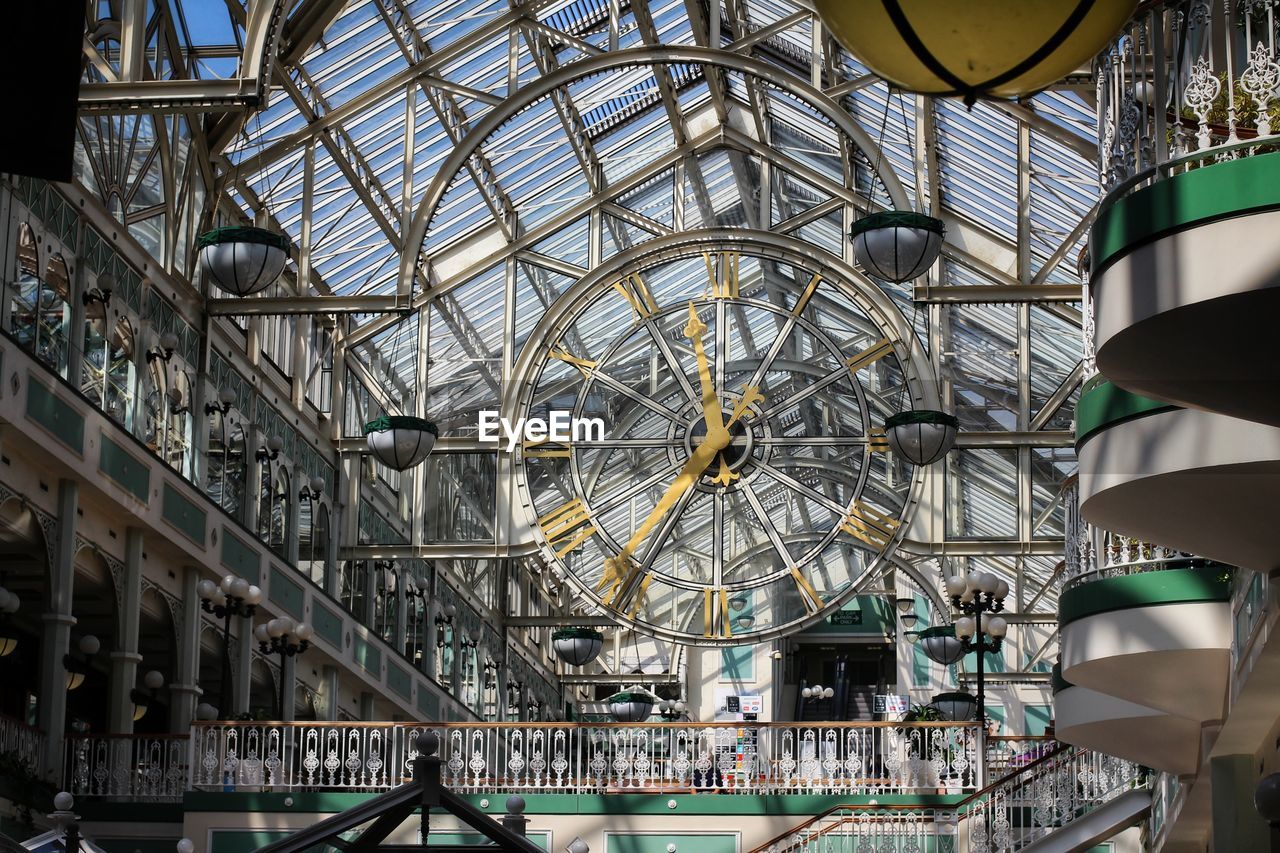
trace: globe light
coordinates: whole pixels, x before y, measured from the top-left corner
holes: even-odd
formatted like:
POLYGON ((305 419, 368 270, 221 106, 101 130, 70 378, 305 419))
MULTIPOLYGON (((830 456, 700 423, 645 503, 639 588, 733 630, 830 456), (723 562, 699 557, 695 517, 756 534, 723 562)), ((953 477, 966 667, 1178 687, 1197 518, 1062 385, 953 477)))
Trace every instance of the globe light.
POLYGON ((177 853, 194 853, 195 847, 193 841, 189 838, 183 837, 175 845, 177 853))
POLYGON ((981 573, 975 570, 968 573, 965 578, 966 586, 966 591, 971 593, 980 590, 980 585, 981 573))
POLYGON ((197 586, 197 592, 200 598, 206 600, 212 600, 218 591, 217 585, 211 580, 206 579, 200 581, 197 586))
POLYGON ((282 618, 277 618, 269 621, 266 625, 266 632, 269 637, 273 639, 281 637, 288 631, 286 624, 282 618))
POLYGON ((946 589, 949 596, 956 597, 961 596, 966 590, 966 582, 964 576, 956 574, 948 577, 945 582, 946 589))
POLYGON ((269 451, 273 453, 278 453, 283 449, 284 443, 282 438, 277 435, 272 435, 267 440, 266 445, 269 451))
POLYGON ((243 598, 246 604, 255 606, 261 603, 264 597, 263 591, 257 585, 249 585, 243 598))
POLYGON ((325 487, 325 479, 319 476, 311 477, 309 484, 310 490, 314 493, 319 493, 323 491, 325 487))
POLYGON ((175 333, 170 331, 161 335, 159 339, 159 346, 166 351, 171 351, 177 348, 179 341, 178 337, 175 333))
POLYGON ((994 592, 999 582, 999 578, 992 573, 984 572, 978 576, 978 589, 985 593, 990 594, 994 592))
POLYGON ((95 635, 85 635, 79 640, 78 647, 81 653, 87 656, 95 655, 100 650, 100 641, 95 635))
POLYGON ((263 623, 256 626, 253 633, 254 638, 261 643, 268 643, 272 637, 269 633, 267 624, 263 623))
POLYGON ((997 639, 1002 638, 1007 634, 1008 622, 1002 617, 998 616, 994 616, 987 622, 987 631, 992 637, 997 639))
POLYGON ((229 574, 222 577, 219 586, 221 592, 228 595, 232 594, 233 585, 238 578, 235 575, 229 574))
POLYGON ((972 617, 964 616, 956 620, 954 624, 956 636, 965 639, 973 637, 975 632, 976 626, 975 621, 972 617))
POLYGON ((823 698, 832 698, 834 694, 834 689, 831 687, 825 687, 822 692, 823 698))
POLYGON ((235 598, 243 600, 249 592, 250 586, 249 582, 242 578, 235 578, 230 584, 229 595, 235 598))
POLYGON ((222 388, 217 395, 220 403, 225 406, 230 406, 236 402, 236 395, 234 391, 228 388, 222 388))
POLYGON ((216 719, 218 714, 218 709, 214 706, 208 703, 203 702, 196 705, 195 714, 196 719, 203 721, 210 721, 216 719))
POLYGON ((144 675, 143 682, 146 687, 152 690, 157 690, 164 686, 164 677, 162 673, 156 670, 151 670, 144 675))
POLYGON ((999 600, 1003 600, 1007 595, 1009 591, 1009 586, 1007 582, 1003 580, 998 580, 994 593, 994 597, 999 600))
POLYGON ((294 630, 294 636, 300 641, 308 641, 314 636, 314 630, 310 624, 305 622, 302 622, 297 624, 294 630))
POLYGON ((812 690, 810 687, 806 687, 801 690, 801 694, 802 698, 809 699, 812 695, 812 690))

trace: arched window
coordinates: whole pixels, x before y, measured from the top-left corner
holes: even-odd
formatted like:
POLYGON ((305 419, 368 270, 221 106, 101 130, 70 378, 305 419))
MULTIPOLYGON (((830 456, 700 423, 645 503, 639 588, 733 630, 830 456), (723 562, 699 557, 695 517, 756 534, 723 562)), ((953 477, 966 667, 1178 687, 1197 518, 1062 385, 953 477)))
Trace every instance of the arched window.
POLYGON ((16 279, 10 290, 10 321, 9 330, 23 347, 34 351, 36 343, 37 309, 40 299, 40 277, 39 250, 34 233, 26 223, 20 223, 18 238, 18 266, 16 279))
POLYGON ((365 603, 368 592, 368 564, 362 560, 348 560, 342 564, 339 593, 342 602, 347 609, 363 621, 365 614, 365 603))
POLYGON ((70 273, 62 255, 53 255, 45 265, 43 279, 39 273, 39 249, 32 230, 25 222, 19 225, 18 274, 11 296, 10 328, 20 344, 60 374, 65 375, 69 348, 67 332, 70 320, 70 273))
POLYGON ((118 317, 113 324, 107 314, 108 306, 101 302, 93 302, 87 307, 84 348, 84 373, 81 392, 97 405, 109 416, 131 430, 133 423, 133 405, 137 379, 133 359, 135 343, 135 331, 128 317, 118 317))
POLYGON ((245 442, 243 429, 230 412, 224 414, 215 408, 209 418, 208 471, 206 491, 210 498, 234 518, 243 521, 246 467, 245 456, 245 442))
POLYGON ((263 490, 261 495, 259 527, 260 534, 271 550, 279 556, 285 556, 289 534, 289 520, 291 495, 289 474, 282 463, 276 470, 273 483, 271 476, 271 466, 263 465, 263 490))
POLYGON ((191 420, 190 415, 191 393, 189 373, 177 365, 170 366, 162 358, 150 359, 144 378, 143 431, 142 440, 172 468, 187 477, 191 477, 191 420))

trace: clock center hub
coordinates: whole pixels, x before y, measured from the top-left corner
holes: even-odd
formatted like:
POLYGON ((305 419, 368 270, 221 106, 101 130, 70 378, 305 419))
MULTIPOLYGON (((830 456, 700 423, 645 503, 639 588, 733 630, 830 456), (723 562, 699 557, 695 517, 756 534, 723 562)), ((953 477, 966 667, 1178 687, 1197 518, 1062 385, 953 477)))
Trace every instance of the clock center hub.
MULTIPOLYGON (((752 430, 740 421, 727 427, 729 435, 729 444, 718 454, 716 459, 703 474, 705 478, 713 477, 718 473, 720 461, 726 462, 730 470, 740 471, 750 459, 755 443, 752 430)), ((689 429, 685 439, 685 451, 690 455, 706 440, 707 426, 704 417, 699 416, 689 429)))

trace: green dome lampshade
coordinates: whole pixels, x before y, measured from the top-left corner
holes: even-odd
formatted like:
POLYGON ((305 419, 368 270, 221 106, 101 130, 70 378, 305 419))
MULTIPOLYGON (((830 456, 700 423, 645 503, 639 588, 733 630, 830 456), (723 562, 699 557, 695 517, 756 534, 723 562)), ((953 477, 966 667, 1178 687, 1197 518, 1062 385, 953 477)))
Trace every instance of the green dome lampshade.
POLYGON ((960 96, 970 105, 979 97, 1013 98, 1039 91, 1088 63, 1122 27, 1137 7, 1137 0, 967 0, 963 4, 950 0, 814 0, 823 23, 846 49, 877 75, 906 91, 945 96, 960 96))
POLYGON ((929 706, 936 708, 946 721, 967 721, 975 719, 978 707, 976 697, 966 692, 949 692, 935 695, 929 706))
POLYGON ((404 471, 422 462, 431 453, 439 433, 435 424, 424 419, 410 416, 383 416, 365 425, 366 441, 371 453, 383 464, 398 471, 404 471))
POLYGON ((608 698, 607 702, 611 715, 615 721, 626 723, 637 723, 645 721, 652 713, 656 698, 647 693, 636 691, 623 691, 608 698))
POLYGON ((955 444, 959 422, 955 416, 937 410, 911 410, 898 413, 886 418, 884 426, 886 438, 891 449, 895 454, 917 466, 929 465, 943 458, 955 444))
POLYGON ((200 262, 206 281, 237 297, 249 296, 265 289, 277 280, 286 263, 290 244, 288 238, 280 234, 256 227, 223 227, 200 235, 197 242, 200 262))
POLYGON ((916 645, 923 650, 926 656, 937 663, 946 666, 951 665, 959 661, 965 654, 963 643, 955 637, 953 625, 930 627, 919 633, 919 638, 916 645))
POLYGON ((911 211, 886 211, 868 215, 856 221, 850 231, 855 257, 867 274, 881 280, 900 283, 918 278, 932 266, 940 253, 946 228, 941 220, 911 211))
POLYGON ((600 631, 586 627, 564 627, 552 632, 552 645, 554 653, 565 663, 575 666, 584 666, 597 658, 603 648, 604 636, 600 631))

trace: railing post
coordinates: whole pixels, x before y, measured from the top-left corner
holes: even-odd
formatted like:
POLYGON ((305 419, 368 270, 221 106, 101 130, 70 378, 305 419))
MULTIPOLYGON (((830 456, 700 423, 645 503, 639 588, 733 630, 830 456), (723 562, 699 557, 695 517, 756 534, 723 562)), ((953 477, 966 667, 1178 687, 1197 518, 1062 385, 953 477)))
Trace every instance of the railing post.
POLYGON ((503 815, 502 820, 503 827, 520 836, 525 836, 528 820, 523 816, 526 806, 524 798, 518 795, 509 796, 506 802, 507 813, 503 815))
POLYGON ((427 844, 430 832, 430 813, 432 808, 439 806, 441 799, 441 760, 436 754, 440 745, 440 736, 430 731, 424 731, 417 736, 417 744, 418 756, 414 764, 414 781, 420 780, 422 787, 420 803, 421 812, 420 819, 421 838, 423 845, 427 844))

